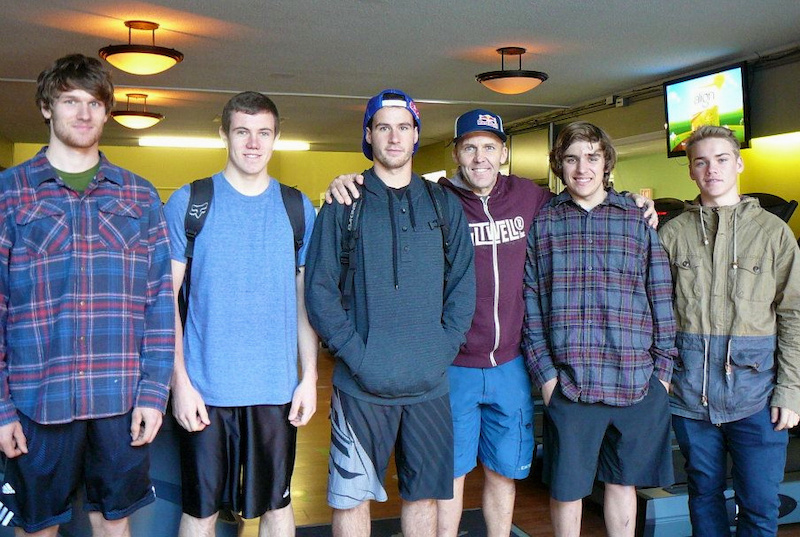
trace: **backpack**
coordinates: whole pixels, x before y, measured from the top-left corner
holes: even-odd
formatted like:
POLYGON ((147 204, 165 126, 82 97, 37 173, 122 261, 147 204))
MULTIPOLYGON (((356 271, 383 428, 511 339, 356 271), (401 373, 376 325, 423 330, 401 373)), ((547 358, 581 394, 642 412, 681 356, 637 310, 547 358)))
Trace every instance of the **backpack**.
MULTIPOLYGON (((179 311, 183 326, 185 326, 189 297, 194 244, 196 238, 201 232, 210 208, 213 197, 213 181, 211 177, 193 181, 190 186, 190 196, 184 220, 185 235, 187 240, 185 249, 186 265, 183 284, 178 297, 179 311)), ((301 192, 295 188, 279 183, 282 199, 293 230, 296 272, 299 273, 299 251, 302 246, 305 232, 305 213, 303 200, 301 192)))
MULTIPOLYGON (((348 311, 352 305, 354 277, 357 269, 355 251, 360 233, 360 218, 363 195, 353 201, 347 216, 347 224, 341 237, 341 253, 340 257, 341 267, 340 282, 339 287, 341 291, 343 308, 348 311)), ((448 278, 452 263, 450 255, 450 242, 448 238, 450 230, 449 221, 447 216, 448 202, 446 193, 443 187, 436 183, 423 179, 427 191, 433 204, 437 220, 437 225, 441 232, 445 262, 444 283, 448 278)))

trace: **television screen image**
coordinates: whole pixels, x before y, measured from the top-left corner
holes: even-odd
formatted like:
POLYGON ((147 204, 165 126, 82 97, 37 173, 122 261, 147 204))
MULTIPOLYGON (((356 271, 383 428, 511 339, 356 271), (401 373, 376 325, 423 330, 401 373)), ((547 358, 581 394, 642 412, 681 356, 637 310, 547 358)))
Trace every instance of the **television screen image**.
POLYGON ((746 86, 746 69, 744 63, 687 77, 664 83, 667 134, 668 157, 685 155, 684 142, 694 130, 703 125, 712 125, 725 126, 733 131, 743 147, 749 147, 749 115, 746 86))

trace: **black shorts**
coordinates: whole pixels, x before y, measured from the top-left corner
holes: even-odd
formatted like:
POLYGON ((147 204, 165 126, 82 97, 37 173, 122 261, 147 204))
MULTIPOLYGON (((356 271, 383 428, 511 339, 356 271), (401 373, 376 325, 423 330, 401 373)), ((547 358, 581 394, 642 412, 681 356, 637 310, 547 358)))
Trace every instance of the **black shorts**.
POLYGON ((262 405, 243 407, 207 407, 210 425, 200 432, 188 432, 178 426, 180 438, 183 512, 196 518, 206 518, 224 508, 240 513, 247 519, 259 517, 267 511, 283 508, 290 504, 290 486, 295 458, 297 429, 287 420, 291 404, 281 405, 262 405))
POLYGON ((122 519, 155 500, 154 489, 149 477, 149 446, 130 447, 131 411, 123 415, 106 418, 74 421, 66 424, 40 425, 19 413, 20 422, 27 440, 28 453, 6 461, 5 481, 0 496, 4 513, 13 512, 11 524, 31 533, 70 521, 72 517, 72 500, 78 486, 83 481, 86 495, 85 508, 91 511, 100 511, 107 520, 122 519))
POLYGON ((393 448, 395 453, 400 495, 406 501, 425 499, 449 499, 453 497, 453 427, 449 395, 428 401, 406 405, 382 405, 365 402, 334 388, 331 406, 331 447, 329 461, 328 504, 335 509, 351 509, 368 500, 387 501, 384 485, 386 471, 393 448))
POLYGON ((545 411, 544 432, 544 480, 550 484, 551 498, 564 502, 578 500, 591 493, 595 478, 605 483, 645 487, 668 486, 674 482, 670 436, 670 412, 667 393, 662 384, 653 376, 650 381, 648 392, 642 401, 628 407, 617 407, 599 403, 590 404, 571 401, 562 394, 558 385, 545 411))

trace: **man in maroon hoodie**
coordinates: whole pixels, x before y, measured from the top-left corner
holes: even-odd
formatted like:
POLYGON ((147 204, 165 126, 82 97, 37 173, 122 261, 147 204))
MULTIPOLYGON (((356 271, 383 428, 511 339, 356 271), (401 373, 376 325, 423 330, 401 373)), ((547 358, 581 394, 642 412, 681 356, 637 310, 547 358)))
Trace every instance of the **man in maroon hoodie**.
POLYGON ((530 470, 534 445, 533 408, 530 379, 520 352, 521 330, 524 313, 521 282, 523 277, 527 233, 537 212, 553 196, 549 191, 526 179, 500 173, 500 167, 507 161, 508 151, 501 118, 487 110, 474 110, 461 115, 456 122, 453 157, 460 166, 455 176, 439 181, 458 195, 469 222, 474 247, 477 288, 476 310, 467 338, 449 372, 454 429, 455 451, 454 499, 437 502, 439 535, 457 536, 462 507, 465 476, 481 461, 484 472, 483 511, 490 536, 510 534, 515 496, 515 480, 527 477, 530 470))
MULTIPOLYGON (((507 162, 508 150, 501 117, 486 110, 476 109, 463 114, 456 121, 452 156, 459 168, 454 177, 438 181, 458 195, 468 220, 474 249, 477 290, 475 314, 464 344, 449 371, 451 406, 454 423, 455 462, 454 499, 437 501, 438 535, 456 537, 462 512, 465 476, 481 461, 484 471, 483 512, 490 537, 507 536, 511 530, 515 493, 515 479, 527 478, 531 466, 534 443, 533 410, 530 379, 520 349, 524 311, 522 288, 528 232, 535 215, 554 196, 551 192, 527 179, 500 173, 500 167, 507 162)), ((357 176, 338 177, 328 190, 342 203, 349 203, 348 193, 358 197, 355 187, 347 190, 357 176)))

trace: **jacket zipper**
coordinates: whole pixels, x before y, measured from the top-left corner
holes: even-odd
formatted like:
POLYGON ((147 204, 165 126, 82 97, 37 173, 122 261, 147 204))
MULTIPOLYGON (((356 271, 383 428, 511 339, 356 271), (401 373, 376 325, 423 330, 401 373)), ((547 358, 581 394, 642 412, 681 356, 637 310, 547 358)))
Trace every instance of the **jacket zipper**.
POLYGON ((481 196, 481 200, 485 214, 489 220, 492 239, 492 263, 494 283, 493 312, 493 316, 495 331, 495 337, 494 346, 489 354, 489 358, 492 368, 497 366, 494 354, 499 346, 500 340, 499 300, 499 272, 497 250, 497 242, 495 222, 489 210, 488 206, 489 196, 481 196))

